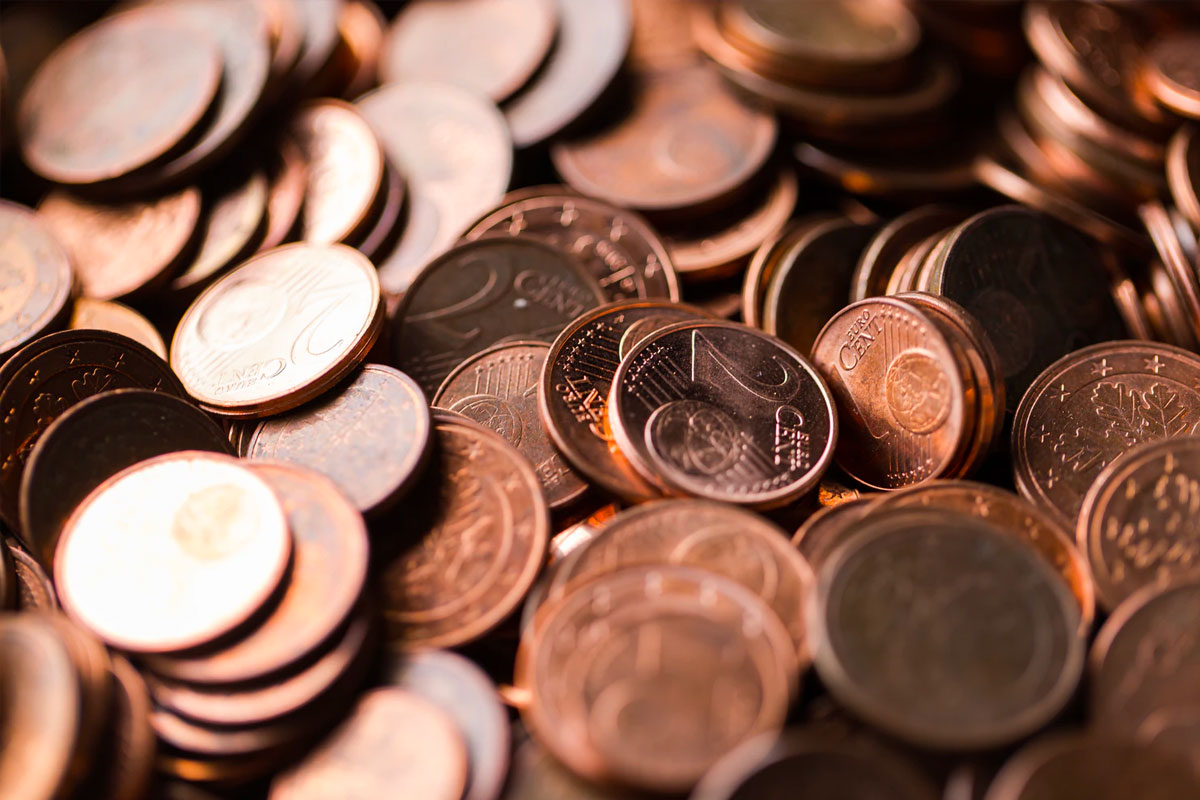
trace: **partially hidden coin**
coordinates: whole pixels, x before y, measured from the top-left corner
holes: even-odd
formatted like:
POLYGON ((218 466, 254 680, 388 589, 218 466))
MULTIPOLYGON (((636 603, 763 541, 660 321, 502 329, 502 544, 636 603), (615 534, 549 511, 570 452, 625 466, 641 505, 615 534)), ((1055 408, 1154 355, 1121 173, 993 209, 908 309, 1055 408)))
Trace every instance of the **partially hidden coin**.
POLYGON ((942 232, 962 221, 964 214, 949 206, 937 205, 922 205, 898 216, 880 227, 862 251, 851 280, 850 302, 856 302, 867 298, 886 295, 887 280, 896 269, 908 250, 926 238, 942 232))
POLYGON ((1170 140, 1166 155, 1166 166, 1168 186, 1174 203, 1192 225, 1200 228, 1200 137, 1195 126, 1183 126, 1170 140))
POLYGON ((1156 40, 1148 50, 1141 75, 1142 82, 1157 102, 1177 114, 1194 119, 1200 119, 1200 50, 1200 38, 1193 32, 1181 31, 1156 40))
POLYGON ((54 584, 35 558, 24 550, 14 544, 9 544, 9 550, 12 557, 13 572, 16 582, 16 602, 15 609, 19 611, 39 611, 58 612, 59 606, 54 584))
POLYGON ((653 796, 645 793, 633 793, 626 787, 600 784, 578 777, 527 734, 517 722, 513 738, 521 741, 515 746, 505 792, 502 796, 505 800, 559 800, 564 797, 576 800, 637 800, 653 796))
POLYGON ((278 246, 290 237, 297 225, 308 185, 308 164, 297 142, 290 135, 284 135, 279 138, 276 150, 271 153, 266 167, 269 181, 266 217, 266 229, 259 247, 261 252, 278 246))
POLYGON ((797 530, 792 539, 793 544, 815 572, 820 570, 828 559, 846 539, 853 535, 858 523, 872 510, 874 497, 863 497, 836 505, 821 508, 809 517, 797 530))
POLYGON ((120 303, 83 297, 74 299, 68 328, 76 330, 90 329, 107 331, 125 336, 137 342, 145 347, 165 361, 168 356, 167 349, 161 335, 153 324, 141 314, 133 309, 120 303))
POLYGON ((17 579, 10 550, 5 540, 0 537, 0 610, 8 610, 15 607, 17 600, 17 579))
POLYGON ((69 255, 46 224, 31 209, 6 201, 0 201, 0 362, 23 345, 62 323, 69 306, 73 277, 73 272, 69 255))
POLYGON ((150 723, 151 703, 144 680, 126 658, 114 654, 112 658, 113 697, 111 715, 108 728, 97 751, 95 771, 88 779, 90 788, 96 788, 115 800, 132 800, 146 795, 153 781, 157 741, 150 723))
POLYGON ((763 240, 755 250, 747 265, 742 282, 741 321, 749 326, 762 328, 763 324, 763 301, 770 283, 776 270, 797 241, 806 235, 815 226, 827 223, 835 219, 835 215, 819 212, 805 215, 788 223, 763 240))

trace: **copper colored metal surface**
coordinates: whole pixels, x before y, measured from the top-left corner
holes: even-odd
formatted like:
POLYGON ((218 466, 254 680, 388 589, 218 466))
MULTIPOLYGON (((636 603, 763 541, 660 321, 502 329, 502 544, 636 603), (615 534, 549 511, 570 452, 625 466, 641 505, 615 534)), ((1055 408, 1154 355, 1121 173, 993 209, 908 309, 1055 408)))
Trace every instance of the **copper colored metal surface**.
POLYGON ((44 222, 29 209, 14 203, 0 200, 0 258, 4 266, 4 279, 0 287, 0 360, 5 358, 21 346, 60 324, 69 304, 73 278, 72 264, 67 252, 44 222))

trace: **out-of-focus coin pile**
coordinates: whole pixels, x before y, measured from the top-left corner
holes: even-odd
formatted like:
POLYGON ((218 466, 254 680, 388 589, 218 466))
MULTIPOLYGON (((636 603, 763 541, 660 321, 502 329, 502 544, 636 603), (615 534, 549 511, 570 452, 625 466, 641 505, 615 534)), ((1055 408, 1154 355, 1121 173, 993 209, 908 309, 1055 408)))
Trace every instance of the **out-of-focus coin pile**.
POLYGON ((167 0, 61 3, 10 1, 0 8, 0 791, 2 800, 601 800, 609 798, 924 800, 1196 800, 1200 789, 1200 7, 1191 2, 860 0, 167 0))

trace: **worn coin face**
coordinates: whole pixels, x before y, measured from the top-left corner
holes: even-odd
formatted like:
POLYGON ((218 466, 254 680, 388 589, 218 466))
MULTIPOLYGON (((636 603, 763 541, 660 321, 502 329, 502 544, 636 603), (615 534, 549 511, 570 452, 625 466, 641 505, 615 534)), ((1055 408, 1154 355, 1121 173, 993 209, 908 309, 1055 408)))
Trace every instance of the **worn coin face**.
POLYGON ((539 414, 538 390, 550 345, 543 342, 523 342, 519 341, 495 345, 468 358, 445 378, 431 403, 461 414, 496 432, 512 445, 529 461, 537 475, 548 505, 552 509, 567 506, 576 501, 587 489, 588 485, 568 464, 552 445, 539 414))
POLYGON ((366 364, 339 389, 326 394, 313 404, 259 423, 246 445, 246 456, 252 459, 275 459, 307 467, 328 476, 360 511, 367 514, 385 510, 406 493, 423 469, 430 451, 431 423, 425 397, 413 380, 403 373, 384 365, 366 364))
POLYGON ((226 184, 218 184, 208 190, 196 254, 188 265, 170 281, 169 290, 176 296, 191 297, 210 283, 217 275, 253 250, 262 233, 267 211, 268 185, 265 173, 253 169, 226 184))
POLYGON ((216 282, 197 298, 180 321, 171 348, 171 362, 190 394, 211 410, 247 417, 280 412, 300 405, 340 379, 362 360, 378 335, 381 324, 380 286, 373 265, 361 254, 345 246, 301 243, 277 248, 254 257, 216 282))
POLYGON ((106 642, 122 649, 144 652, 180 650, 204 644, 228 632, 257 612, 277 587, 285 571, 292 548, 287 521, 276 495, 263 480, 228 456, 190 451, 160 456, 131 467, 100 485, 67 520, 55 559, 55 582, 65 611, 106 642))
POLYGON ((635 76, 630 114, 614 125, 588 137, 559 142, 550 149, 556 170, 575 189, 629 208, 656 210, 695 206, 724 197, 743 185, 764 164, 774 145, 777 125, 773 116, 746 103, 725 86, 716 72, 702 65, 635 76))
POLYGON ((819 572, 816 602, 808 606, 815 668, 834 696, 861 717, 907 742, 940 749, 979 749, 1015 741, 1039 728, 1060 711, 1078 684, 1085 654, 1078 607, 1066 585, 1033 549, 1009 535, 967 515, 941 511, 899 509, 871 514, 860 523, 860 530, 828 560, 819 572))
POLYGON ((1068 528, 1073 528, 1085 494, 1103 468, 1131 447, 1143 442, 1193 435, 1200 430, 1200 360, 1192 353, 1164 344, 1126 341, 1100 344, 1078 350, 1048 367, 1023 397, 1013 422, 1012 447, 1014 476, 1018 490, 1029 499, 1057 514, 1068 528))
POLYGON ((725 577, 681 565, 631 566, 582 584, 561 601, 546 607, 522 638, 516 665, 516 684, 532 693, 532 702, 521 709, 523 719, 539 741, 579 775, 664 792, 688 790, 718 758, 750 737, 780 727, 796 675, 795 647, 782 624, 753 592, 725 577), (727 697, 740 698, 731 708, 727 697))
POLYGON ((74 300, 68 328, 76 330, 90 329, 107 331, 125 336, 144 346, 165 361, 168 357, 166 346, 161 335, 152 323, 141 314, 129 307, 114 301, 104 301, 81 297, 74 300))
POLYGON ((672 261, 657 233, 637 213, 591 198, 583 197, 558 187, 536 187, 509 194, 502 205, 473 224, 463 236, 469 240, 500 233, 541 239, 576 255, 599 283, 607 298, 612 301, 645 298, 679 299, 679 286, 672 261))
POLYGON ((107 18, 69 39, 42 64, 23 96, 18 117, 24 159, 34 170, 50 180, 63 183, 92 183, 126 174, 168 153, 199 123, 213 101, 222 77, 221 57, 216 42, 196 34, 163 10, 142 8, 107 18))
POLYGON ((386 85, 356 100, 355 106, 377 135, 390 163, 404 174, 408 188, 408 206, 404 232, 392 250, 377 259, 382 285, 390 292, 405 292, 423 266, 450 246, 474 219, 499 204, 509 184, 513 166, 512 141, 501 114, 490 103, 470 91, 441 83, 412 82, 386 85))
POLYGON ((415 495, 422 503, 418 508, 406 509, 404 529, 418 538, 382 569, 384 612, 392 644, 404 650, 455 646, 477 639, 509 616, 528 592, 544 559, 549 536, 549 523, 539 481, 529 463, 501 437, 472 423, 436 422, 437 457, 415 495))
POLYGON ((570 254, 542 242, 514 237, 493 237, 456 246, 423 269, 406 294, 394 318, 393 346, 397 365, 413 377, 430 397, 453 368, 466 358, 505 338, 551 340, 570 321, 605 301, 599 287, 570 254))
POLYGON ((52 565, 59 535, 68 516, 101 483, 129 466, 152 457, 183 450, 203 450, 229 454, 229 444, 221 427, 191 403, 169 394, 141 389, 118 389, 91 396, 67 409, 45 429, 30 452, 20 483, 19 513, 21 533, 44 565, 52 565))
POLYGON ((201 213, 201 197, 198 189, 191 187, 173 193, 149 199, 109 204, 84 200, 60 190, 53 191, 42 200, 37 212, 69 252, 83 296, 103 300, 120 298, 155 288, 166 280, 195 236, 201 213))
POLYGON ((64 314, 72 288, 73 272, 68 254, 45 223, 29 209, 11 202, 0 201, 0 360, 55 325, 64 314))

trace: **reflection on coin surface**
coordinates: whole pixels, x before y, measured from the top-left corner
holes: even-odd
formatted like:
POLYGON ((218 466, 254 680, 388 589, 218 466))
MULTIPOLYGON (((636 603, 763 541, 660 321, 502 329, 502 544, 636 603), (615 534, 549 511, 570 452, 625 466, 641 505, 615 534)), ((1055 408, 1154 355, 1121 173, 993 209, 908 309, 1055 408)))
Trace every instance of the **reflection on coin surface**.
POLYGON ((31 209, 6 201, 0 201, 0 362, 23 344, 42 334, 62 316, 72 289, 72 266, 66 250, 56 239, 50 229, 31 209))
POLYGON ((68 328, 78 330, 86 329, 103 330, 123 335, 143 345, 165 361, 169 355, 161 335, 151 322, 139 313, 124 305, 113 301, 104 301, 81 297, 75 299, 68 328))

